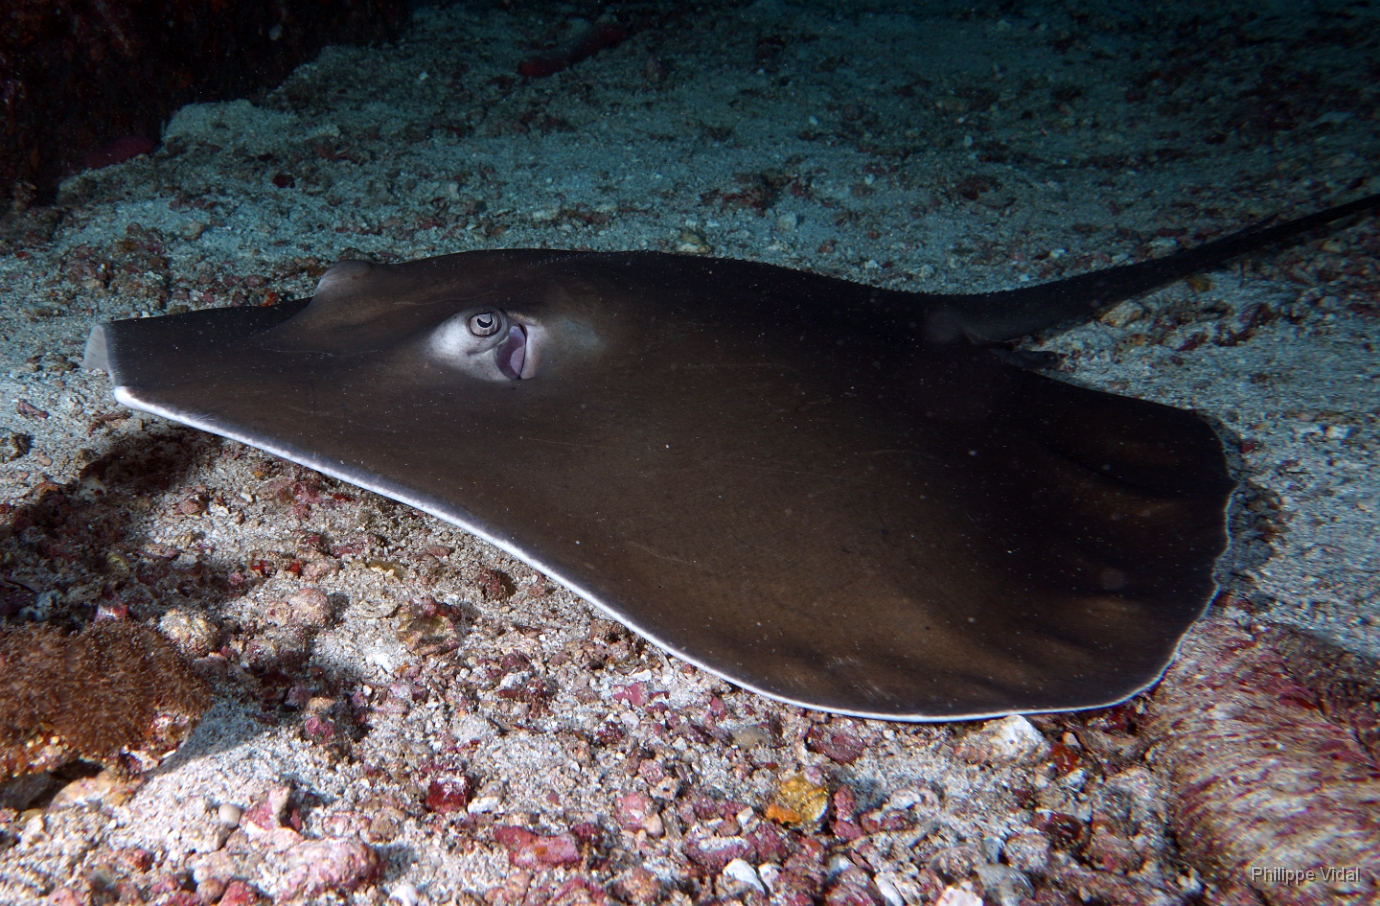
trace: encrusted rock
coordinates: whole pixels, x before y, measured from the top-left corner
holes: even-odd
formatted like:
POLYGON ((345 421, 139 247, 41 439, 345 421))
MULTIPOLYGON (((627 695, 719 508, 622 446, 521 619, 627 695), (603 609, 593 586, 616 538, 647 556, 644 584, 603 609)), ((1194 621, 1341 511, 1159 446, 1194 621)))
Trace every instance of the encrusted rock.
POLYGON ((304 840, 281 854, 279 868, 286 876, 276 898, 280 900, 298 898, 308 899, 333 891, 347 892, 358 888, 376 876, 380 866, 379 856, 371 847, 357 839, 324 838, 304 840))
POLYGON ((578 864, 581 860, 578 843, 571 834, 542 836, 520 827, 512 826, 499 826, 494 829, 494 838, 508 850, 510 864, 515 867, 536 869, 545 867, 578 864))
POLYGON ((1155 695, 1148 729, 1171 779, 1171 816, 1181 847, 1226 887, 1248 883, 1270 906, 1304 906, 1375 902, 1380 893, 1374 873, 1366 869, 1351 874, 1337 869, 1380 864, 1380 827, 1375 820, 1375 803, 1380 800, 1380 761, 1377 757, 1377 665, 1283 626, 1256 626, 1249 631, 1223 620, 1201 624, 1192 631, 1155 695), (1299 883, 1284 883, 1269 870, 1286 868, 1315 874, 1299 883))
POLYGON ((856 726, 850 721, 838 720, 828 725, 818 724, 811 727, 806 736, 806 744, 811 750, 824 755, 832 760, 841 764, 851 764, 859 758, 866 749, 866 743, 859 737, 856 726))
POLYGON ((299 590, 290 595, 286 601, 276 601, 268 603, 263 609, 261 617, 267 623, 284 628, 315 630, 326 627, 333 620, 333 612, 328 598, 325 593, 315 587, 308 587, 299 590))
POLYGON ((166 612, 159 620, 159 630, 179 647, 183 653, 189 657, 204 657, 214 649, 219 635, 219 630, 204 614, 179 608, 175 608, 166 612))

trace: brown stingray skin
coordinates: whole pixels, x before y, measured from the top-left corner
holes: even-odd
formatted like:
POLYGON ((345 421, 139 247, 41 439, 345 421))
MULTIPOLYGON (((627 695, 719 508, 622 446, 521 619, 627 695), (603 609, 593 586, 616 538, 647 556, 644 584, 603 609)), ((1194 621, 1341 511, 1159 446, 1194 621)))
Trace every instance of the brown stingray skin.
POLYGON ((1224 510, 1233 486, 1215 433, 1191 412, 1079 388, 1003 364, 984 349, 923 339, 932 300, 763 265, 646 253, 579 253, 526 250, 470 253, 392 266, 338 265, 306 309, 206 312, 105 326, 108 366, 122 402, 255 445, 426 510, 489 538, 673 652, 736 683, 787 701, 839 712, 919 720, 1092 707, 1119 701, 1155 681, 1214 592, 1213 565, 1226 546, 1224 510), (528 381, 482 382, 439 361, 426 347, 435 325, 475 304, 495 306, 543 325, 550 334, 539 372, 528 381))

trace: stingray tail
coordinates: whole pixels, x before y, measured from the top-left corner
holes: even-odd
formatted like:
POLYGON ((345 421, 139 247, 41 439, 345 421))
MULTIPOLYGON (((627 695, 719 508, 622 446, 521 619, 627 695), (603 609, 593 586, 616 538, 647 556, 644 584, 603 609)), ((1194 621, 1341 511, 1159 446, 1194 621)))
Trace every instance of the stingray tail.
POLYGON ((928 318, 926 336, 931 342, 952 342, 965 338, 980 345, 999 343, 1075 320, 1082 320, 1125 299, 1137 296, 1195 273, 1214 268, 1234 258, 1269 245, 1287 241, 1344 218, 1380 209, 1380 193, 1279 224, 1273 218, 1197 247, 1152 260, 1085 274, 1046 284, 1009 291, 943 297, 945 305, 928 318))

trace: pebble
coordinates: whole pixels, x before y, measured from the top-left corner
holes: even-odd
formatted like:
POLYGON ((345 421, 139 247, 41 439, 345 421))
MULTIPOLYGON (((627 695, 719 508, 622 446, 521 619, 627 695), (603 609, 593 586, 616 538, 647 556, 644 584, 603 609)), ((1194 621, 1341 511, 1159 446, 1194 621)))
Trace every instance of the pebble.
POLYGON ((175 644, 188 657, 205 657, 216 647, 219 631, 215 624, 202 613, 173 607, 159 619, 159 630, 175 644))
POLYGON ((683 230, 676 239, 675 248, 677 252, 689 254, 710 254, 713 250, 709 243, 697 232, 690 230, 683 230))
POLYGON ((976 872, 988 897, 994 898, 999 906, 1018 906, 1034 895, 1033 887, 1029 880, 1023 873, 1007 866, 989 863, 977 867, 976 872))
POLYGON ((496 795, 483 795, 476 797, 468 806, 466 811, 470 814, 486 814, 496 812, 501 807, 502 801, 500 797, 496 795))
POLYGON ((720 895, 727 898, 732 898, 755 892, 762 895, 766 895, 766 890, 755 868, 743 858, 735 858, 726 864, 720 875, 720 895))
POLYGON ((377 874, 380 864, 379 856, 371 847, 357 839, 335 838, 305 839, 281 855, 281 864, 286 876, 282 889, 278 893, 277 900, 297 898, 308 899, 333 891, 351 891, 361 886, 377 874))
POLYGON ((251 886, 242 880, 230 880, 218 902, 219 906, 252 906, 264 902, 264 898, 251 886))
POLYGON ((693 862, 710 871, 721 871, 728 864, 736 859, 741 859, 752 853, 753 847, 744 837, 738 835, 720 836, 702 826, 696 825, 685 837, 682 848, 686 856, 693 862))
POLYGON ((293 593, 288 599, 287 603, 290 610, 290 618, 293 625, 308 628, 323 628, 331 622, 333 614, 329 600, 325 593, 315 587, 308 587, 293 593))
POLYGON ((933 906, 984 906, 983 899, 975 893, 970 882, 965 881, 960 884, 947 886, 933 906))
POLYGON ((1100 319, 1103 323, 1115 328, 1123 328, 1144 318, 1146 314, 1145 308, 1137 302, 1127 301, 1116 306, 1102 315, 1100 319))
POLYGON ((810 750, 824 755, 832 760, 841 764, 852 764, 866 751, 866 743, 856 734, 854 725, 848 721, 836 721, 829 725, 814 725, 807 734, 806 743, 810 750))
POLYGON ((623 827, 631 831, 645 831, 649 837, 661 837, 664 832, 664 823, 651 797, 644 792, 632 792, 618 799, 619 818, 623 827))
POLYGON ((115 770, 105 769, 95 776, 76 780, 63 787, 53 797, 48 807, 52 810, 79 805, 92 808, 122 805, 131 798, 141 783, 137 778, 132 779, 115 770))
POLYGON ((620 900, 633 906, 649 906, 660 898, 663 885, 657 877, 639 865, 625 872, 613 885, 613 890, 620 900))
POLYGON ((981 729, 964 739, 959 745, 957 751, 958 756, 971 763, 1004 764, 1019 764, 1032 762, 1045 754, 1049 749, 1049 745, 1041 733, 1024 716, 1013 715, 985 723, 981 729))
POLYGON ((760 746, 771 746, 772 738, 769 730, 759 725, 746 725, 730 729, 731 738, 733 744, 743 749, 749 749, 760 746))
POLYGON ((494 838, 508 850, 510 864, 514 867, 536 869, 548 866, 577 865, 581 859, 579 847, 573 836, 566 834, 540 836, 524 828, 513 826, 499 826, 494 829, 494 838))
POLYGON ((281 826, 286 817, 292 794, 291 786, 281 785, 270 790, 246 812, 242 812, 241 816, 246 832, 252 836, 268 833, 281 826))
POLYGON ((1051 845, 1049 839, 1040 833, 1031 832, 1016 835, 1006 840, 1003 849, 1004 856, 1008 864, 1021 871, 1037 874, 1042 874, 1049 868, 1051 845))
POLYGON ((757 867, 757 873, 766 890, 772 894, 777 893, 778 883, 782 873, 781 867, 773 863, 765 863, 757 867))
POLYGON ((813 824, 823 817, 828 808, 829 794, 825 788, 808 780, 804 775, 797 774, 784 781, 779 788, 773 802, 768 807, 765 817, 783 824, 806 825, 813 824))
POLYGON ((923 896, 917 884, 911 879, 890 868, 884 868, 873 877, 873 884, 882 897, 887 906, 904 906, 908 903, 918 903, 923 901, 923 896))

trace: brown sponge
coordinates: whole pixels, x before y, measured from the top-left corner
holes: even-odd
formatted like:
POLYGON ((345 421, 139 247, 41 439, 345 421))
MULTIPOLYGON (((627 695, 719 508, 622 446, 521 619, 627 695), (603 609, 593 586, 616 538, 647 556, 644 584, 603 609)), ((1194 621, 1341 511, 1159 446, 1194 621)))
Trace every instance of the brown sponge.
POLYGON ((127 621, 102 621, 71 635, 43 625, 0 627, 0 780, 30 772, 52 770, 78 758, 116 767, 122 754, 136 755, 134 767, 143 766, 178 747, 210 703, 210 688, 190 667, 174 645, 149 627, 127 621))

